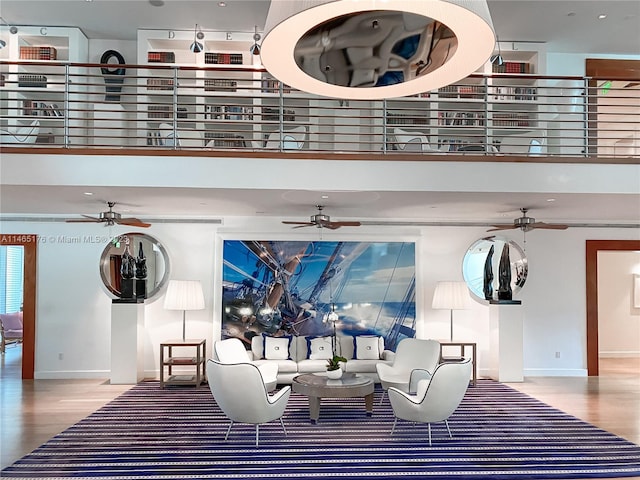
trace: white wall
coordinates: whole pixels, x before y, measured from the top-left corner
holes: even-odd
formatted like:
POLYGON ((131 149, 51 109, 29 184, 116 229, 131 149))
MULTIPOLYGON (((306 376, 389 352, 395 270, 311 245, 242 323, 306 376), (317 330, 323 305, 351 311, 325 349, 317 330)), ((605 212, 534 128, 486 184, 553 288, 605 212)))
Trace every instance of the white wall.
MULTIPOLYGON (((110 378, 110 338, 111 300, 99 277, 99 259, 108 237, 130 231, 121 227, 110 229, 94 224, 3 222, 2 233, 35 233, 41 236, 38 253, 37 312, 35 378, 110 378), (84 236, 102 237, 97 241, 68 242, 60 238, 84 236)), ((520 297, 524 314, 524 366, 526 375, 586 375, 585 290, 585 239, 636 239, 638 234, 629 229, 592 229, 576 228, 560 232, 539 230, 527 234, 526 250, 529 261, 529 277, 520 297)), ((205 293, 206 310, 187 312, 187 336, 206 338, 209 355, 213 339, 220 336, 220 264, 222 239, 262 238, 318 239, 317 232, 294 233, 280 224, 280 218, 224 218, 224 226, 205 224, 156 224, 144 231, 164 244, 171 259, 171 278, 202 280, 205 293)), ((437 280, 461 279, 461 262, 467 247, 486 234, 484 227, 437 227, 409 228, 361 227, 347 231, 323 232, 323 239, 366 240, 414 239, 417 243, 417 302, 418 336, 445 339, 449 333, 449 312, 430 309, 431 300, 437 280)), ((181 336, 181 312, 163 310, 163 297, 146 303, 145 376, 151 378, 158 376, 159 342, 181 336)), ((473 309, 454 313, 455 335, 457 339, 478 342, 480 373, 486 373, 488 366, 488 308, 478 303, 473 309)), ((509 232, 507 236, 522 245, 522 232, 509 232)))
POLYGON ((598 304, 599 334, 599 357, 635 357, 640 356, 640 308, 634 308, 633 297, 633 275, 640 275, 640 252, 622 252, 600 251, 598 255, 598 304))

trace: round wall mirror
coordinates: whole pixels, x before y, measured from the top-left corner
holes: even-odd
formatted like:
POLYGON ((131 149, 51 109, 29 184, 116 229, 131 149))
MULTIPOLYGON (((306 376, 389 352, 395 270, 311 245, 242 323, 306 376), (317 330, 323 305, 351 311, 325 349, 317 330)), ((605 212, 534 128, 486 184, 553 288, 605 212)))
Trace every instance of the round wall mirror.
POLYGON ((489 270, 492 274, 491 288, 493 300, 498 300, 497 294, 499 286, 499 265, 504 249, 508 246, 509 259, 511 276, 511 288, 514 298, 525 284, 528 272, 528 263, 524 252, 516 242, 499 236, 490 236, 475 241, 467 250, 464 256, 462 265, 463 277, 473 296, 480 300, 488 300, 485 296, 485 273, 489 270))
POLYGON ((111 240, 102 252, 100 263, 100 276, 106 288, 117 297, 122 298, 122 276, 121 272, 122 262, 122 257, 128 244, 129 252, 134 259, 139 258, 141 250, 145 259, 146 273, 146 298, 151 299, 157 294, 168 279, 170 271, 168 254, 160 242, 156 239, 144 233, 133 232, 119 235, 111 240))

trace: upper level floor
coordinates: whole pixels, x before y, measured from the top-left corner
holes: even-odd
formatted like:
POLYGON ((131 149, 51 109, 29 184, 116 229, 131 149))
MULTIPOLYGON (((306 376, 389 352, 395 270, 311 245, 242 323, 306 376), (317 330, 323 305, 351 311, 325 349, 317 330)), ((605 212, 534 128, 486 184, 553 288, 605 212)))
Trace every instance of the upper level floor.
POLYGON ((321 157, 337 154, 358 157, 429 159, 445 157, 522 157, 521 161, 556 158, 581 162, 631 162, 640 157, 640 82, 633 78, 564 77, 543 75, 543 51, 504 51, 504 66, 486 65, 481 71, 451 86, 409 97, 371 101, 324 98, 298 91, 271 78, 258 62, 255 66, 246 44, 251 38, 228 41, 212 38, 201 53, 194 54, 187 48, 193 33, 175 33, 163 39, 157 32, 139 32, 138 64, 127 64, 116 50, 105 51, 100 64, 85 63, 88 47, 76 29, 53 30, 44 36, 24 28, 23 33, 0 58, 0 108, 3 150, 20 152, 16 147, 43 150, 116 149, 121 155, 157 151, 194 155, 220 154, 257 156, 279 154, 321 157))

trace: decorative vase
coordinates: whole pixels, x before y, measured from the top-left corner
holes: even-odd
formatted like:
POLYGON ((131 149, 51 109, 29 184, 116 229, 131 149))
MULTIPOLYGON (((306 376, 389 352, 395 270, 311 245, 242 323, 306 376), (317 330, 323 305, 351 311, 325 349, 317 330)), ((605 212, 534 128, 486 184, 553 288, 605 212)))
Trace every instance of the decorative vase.
POLYGON ((340 369, 332 370, 327 370, 327 377, 330 379, 340 379, 343 373, 342 368, 338 368, 340 369))

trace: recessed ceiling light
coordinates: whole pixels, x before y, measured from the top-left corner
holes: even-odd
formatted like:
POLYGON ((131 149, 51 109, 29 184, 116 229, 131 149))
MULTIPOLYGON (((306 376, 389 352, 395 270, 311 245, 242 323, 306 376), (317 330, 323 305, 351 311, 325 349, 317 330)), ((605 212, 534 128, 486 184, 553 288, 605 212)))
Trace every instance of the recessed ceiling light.
POLYGON ((330 197, 327 195, 322 195, 321 198, 323 199, 327 199, 330 197))
POLYGON ((598 17, 598 19, 602 20, 603 19, 607 18, 607 15, 605 14, 599 14, 598 17))
POLYGON ((576 12, 575 12, 571 11, 573 12, 569 12, 568 11, 567 16, 572 17, 570 16, 575 16, 576 14, 576 12))
POLYGON ((549 198, 545 201, 550 202, 554 202, 557 200, 554 198, 549 198))
POLYGON ((89 196, 93 195, 93 193, 91 192, 84 192, 84 195, 89 196))
POLYGON ((219 3, 218 1, 218 6, 221 7, 226 7, 226 2, 222 1, 220 1, 219 3))

